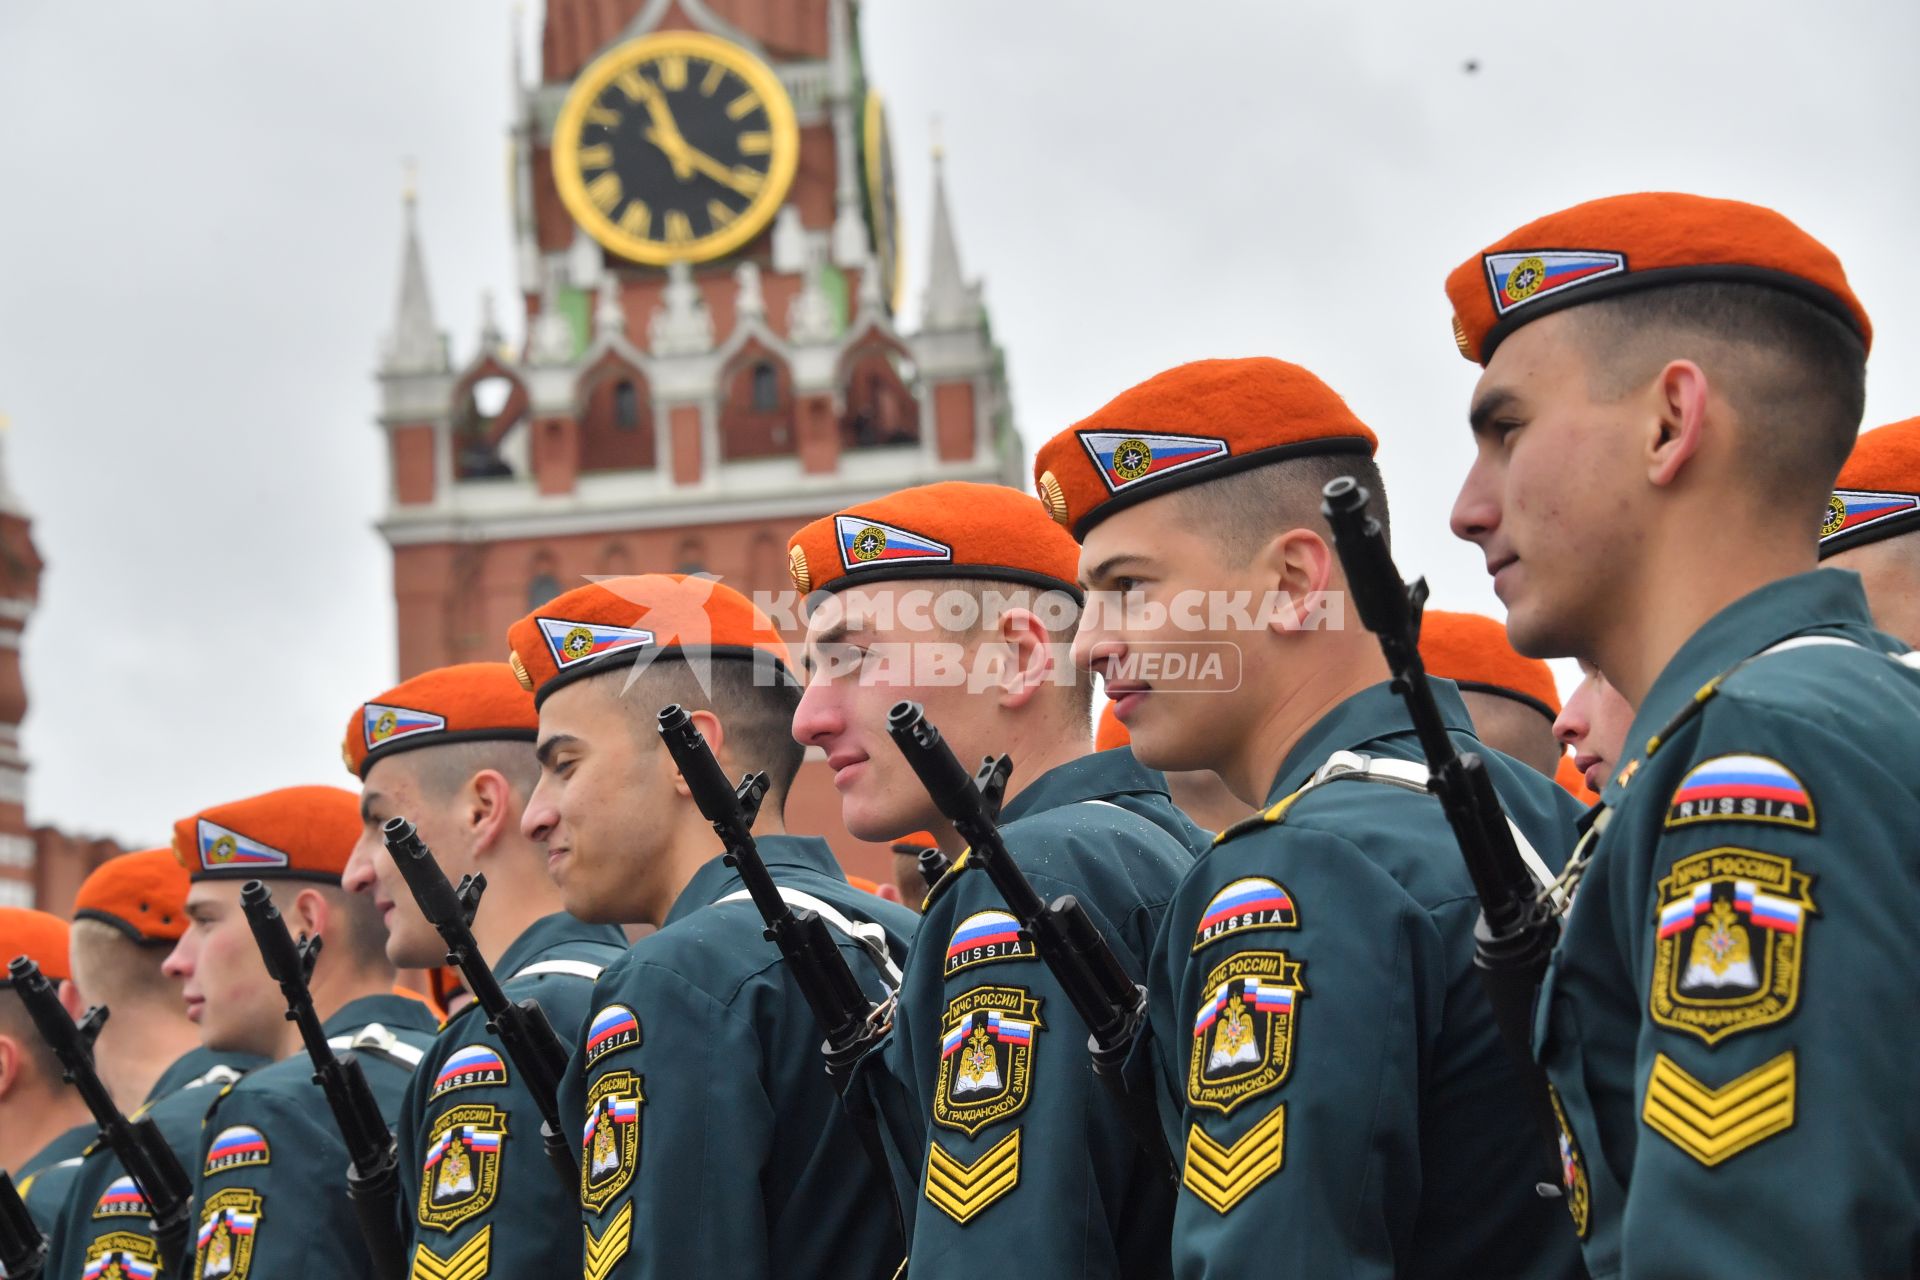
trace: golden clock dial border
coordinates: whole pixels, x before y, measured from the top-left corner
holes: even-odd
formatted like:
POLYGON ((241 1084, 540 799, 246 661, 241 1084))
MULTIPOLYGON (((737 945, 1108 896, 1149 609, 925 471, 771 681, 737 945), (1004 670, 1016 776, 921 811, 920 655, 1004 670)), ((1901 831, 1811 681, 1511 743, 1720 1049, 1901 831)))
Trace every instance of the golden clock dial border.
POLYGON ((631 261, 652 266, 711 261, 739 249, 768 226, 789 192, 798 168, 799 135, 793 104, 776 72, 753 52, 728 40, 698 32, 663 32, 641 36, 617 46, 589 64, 570 89, 557 119, 552 140, 552 170, 563 204, 577 223, 605 248, 631 261), (579 164, 579 137, 587 110, 624 70, 674 53, 718 63, 742 78, 764 104, 773 141, 770 166, 761 191, 725 229, 677 246, 633 236, 606 217, 587 195, 579 164))

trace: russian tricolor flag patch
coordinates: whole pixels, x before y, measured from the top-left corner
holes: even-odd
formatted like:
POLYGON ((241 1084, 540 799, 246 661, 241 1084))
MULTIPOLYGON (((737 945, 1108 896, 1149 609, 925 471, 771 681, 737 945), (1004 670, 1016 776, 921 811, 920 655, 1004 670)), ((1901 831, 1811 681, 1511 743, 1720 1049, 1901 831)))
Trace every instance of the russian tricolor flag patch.
POLYGON ((363 709, 363 726, 365 745, 369 750, 395 739, 423 732, 442 730, 446 728, 446 719, 439 715, 386 705, 369 703, 363 709))
POLYGON ((619 651, 650 645, 655 641, 655 634, 650 630, 540 617, 537 622, 543 637, 547 643, 557 668, 562 670, 619 651))
POLYGON ((1843 534, 1904 516, 1920 512, 1920 496, 1909 494, 1844 490, 1836 490, 1830 498, 1819 535, 1823 544, 1843 534))
POLYGON ((946 544, 889 524, 852 515, 837 515, 835 519, 836 542, 845 568, 849 571, 914 561, 945 562, 953 559, 952 548, 946 544))
POLYGON ((287 854, 203 818, 197 824, 198 848, 202 869, 206 871, 236 870, 243 871, 286 867, 291 863, 287 854))
POLYGON ((1616 252, 1543 250, 1506 252, 1485 255, 1484 262, 1496 312, 1503 316, 1528 303, 1610 276, 1625 273, 1627 269, 1624 255, 1616 252))
POLYGON ((1664 826, 1671 828, 1712 821, 1754 822, 1789 826, 1810 831, 1817 830, 1817 816, 1808 790, 1793 772, 1773 758, 1749 754, 1732 754, 1714 758, 1697 765, 1684 776, 1671 799, 1664 826))
POLYGON ((1081 432, 1078 437, 1110 492, 1118 492, 1137 483, 1231 455, 1231 449, 1224 439, 1196 436, 1122 432, 1081 432))

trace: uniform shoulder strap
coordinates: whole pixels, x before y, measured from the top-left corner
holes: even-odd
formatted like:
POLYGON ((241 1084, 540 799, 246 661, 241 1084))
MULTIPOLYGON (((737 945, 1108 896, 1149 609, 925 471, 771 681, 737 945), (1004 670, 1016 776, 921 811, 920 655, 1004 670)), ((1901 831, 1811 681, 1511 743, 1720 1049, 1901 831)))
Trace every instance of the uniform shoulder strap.
POLYGON ((605 967, 583 961, 563 959, 551 959, 532 963, 520 969, 510 976, 508 981, 529 977, 547 975, 560 975, 580 978, 590 981, 598 980, 605 967))
MULTIPOLYGON (((901 971, 887 947, 885 931, 877 924, 852 919, 827 902, 798 889, 778 884, 777 889, 782 899, 794 908, 811 910, 821 917, 829 926, 861 947, 879 970, 890 992, 899 990, 902 980, 901 971)), ((743 889, 719 899, 716 904, 750 899, 750 893, 743 889)))
POLYGON ((410 1071, 417 1068, 424 1057, 424 1051, 406 1043, 380 1022, 372 1022, 350 1035, 330 1037, 327 1044, 336 1051, 351 1051, 384 1059, 410 1071))

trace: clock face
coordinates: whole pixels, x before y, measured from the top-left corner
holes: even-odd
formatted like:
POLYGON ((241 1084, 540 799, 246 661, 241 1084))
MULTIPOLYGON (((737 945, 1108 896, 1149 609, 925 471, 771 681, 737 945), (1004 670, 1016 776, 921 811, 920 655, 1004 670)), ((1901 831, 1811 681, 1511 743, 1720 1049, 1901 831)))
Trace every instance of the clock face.
POLYGON ((864 176, 883 294, 893 312, 899 311, 899 288, 901 281, 901 249, 895 177, 885 111, 878 93, 869 89, 866 99, 863 128, 864 176))
POLYGON ((579 224, 603 246, 628 260, 653 265, 718 258, 746 244, 770 222, 792 184, 798 157, 798 134, 791 103, 775 73, 746 49, 706 34, 678 32, 644 36, 615 48, 588 66, 569 93, 555 128, 553 158, 556 183, 566 207, 579 224))

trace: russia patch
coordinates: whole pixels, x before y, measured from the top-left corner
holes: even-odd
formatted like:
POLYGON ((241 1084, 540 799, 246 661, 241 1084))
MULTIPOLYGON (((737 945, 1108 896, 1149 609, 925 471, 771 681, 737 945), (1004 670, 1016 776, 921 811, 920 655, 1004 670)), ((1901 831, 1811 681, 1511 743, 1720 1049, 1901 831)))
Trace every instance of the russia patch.
POLYGON ((1822 543, 1848 531, 1865 527, 1920 510, 1920 495, 1844 490, 1836 490, 1829 498, 1820 533, 1822 543))
POLYGON ((232 1126, 219 1132, 209 1146, 204 1168, 204 1176, 252 1165, 264 1165, 270 1163, 270 1150, 268 1142, 259 1130, 250 1126, 232 1126))
POLYGON ((1125 432, 1082 432, 1078 437, 1090 455, 1103 481, 1112 493, 1141 481, 1230 455, 1231 449, 1225 440, 1211 437, 1125 432))
POLYGON ((92 1214, 93 1219, 121 1216, 150 1217, 151 1212, 145 1198, 134 1179, 129 1176, 123 1176, 113 1181, 101 1196, 92 1214))
POLYGON ((198 850, 202 869, 208 871, 287 867, 290 861, 287 854, 250 838, 202 818, 197 823, 198 850))
POLYGON ((363 728, 365 744, 369 750, 389 741, 418 733, 446 729, 446 719, 439 715, 392 706, 368 703, 363 709, 363 728))
POLYGON ((592 1019, 584 1049, 586 1067, 590 1068, 601 1059, 624 1048, 635 1047, 641 1043, 641 1029, 637 1017, 631 1009, 615 1003, 604 1008, 592 1019))
POLYGON ((1616 252, 1543 250, 1509 252, 1485 255, 1484 262, 1496 312, 1503 316, 1528 303, 1604 277, 1624 273, 1627 269, 1625 255, 1616 252))
POLYGON ((537 622, 557 668, 563 670, 580 663, 620 651, 654 644, 655 634, 650 630, 538 617, 537 622))
POLYGON ((1276 881, 1262 877, 1246 877, 1231 882, 1213 896, 1202 913, 1191 950, 1196 953, 1209 944, 1233 934, 1266 928, 1295 929, 1299 924, 1296 906, 1287 890, 1276 881))
POLYGON ((505 1086, 509 1079, 506 1065, 500 1054, 484 1044, 470 1044, 457 1050, 447 1058, 436 1075, 430 1095, 430 1100, 459 1089, 484 1086, 505 1086))
POLYGON ((953 559, 952 548, 946 544, 885 523, 854 516, 838 515, 835 519, 836 540, 844 566, 848 570, 905 562, 947 562, 953 559))
POLYGON ((989 962, 1030 958, 1035 955, 1035 944, 1009 912, 990 910, 973 914, 961 921, 952 936, 945 958, 945 974, 949 977, 966 968, 989 962))
POLYGON ((1764 823, 1817 831, 1817 816, 1809 792, 1793 772, 1771 757, 1747 754, 1731 754, 1710 759, 1694 767, 1682 779, 1670 802, 1664 826, 1670 828, 1715 821, 1764 823))

